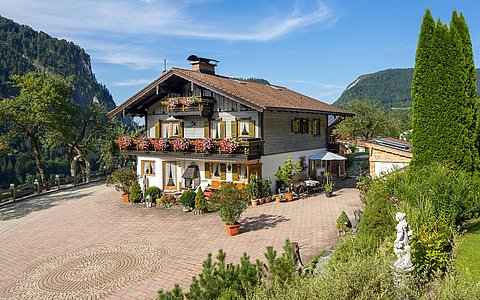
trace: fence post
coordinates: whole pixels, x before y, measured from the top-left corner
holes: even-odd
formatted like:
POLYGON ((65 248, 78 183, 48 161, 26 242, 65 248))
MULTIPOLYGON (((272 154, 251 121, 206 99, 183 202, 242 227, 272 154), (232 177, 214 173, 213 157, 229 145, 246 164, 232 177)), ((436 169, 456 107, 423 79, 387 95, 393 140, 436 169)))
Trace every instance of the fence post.
POLYGON ((57 184, 57 189, 60 190, 60 177, 57 173, 57 175, 55 175, 55 179, 57 184))
POLYGON ((11 182, 10 187, 12 195, 13 201, 15 201, 15 191, 16 193, 15 189, 15 185, 16 184, 12 183, 11 182))

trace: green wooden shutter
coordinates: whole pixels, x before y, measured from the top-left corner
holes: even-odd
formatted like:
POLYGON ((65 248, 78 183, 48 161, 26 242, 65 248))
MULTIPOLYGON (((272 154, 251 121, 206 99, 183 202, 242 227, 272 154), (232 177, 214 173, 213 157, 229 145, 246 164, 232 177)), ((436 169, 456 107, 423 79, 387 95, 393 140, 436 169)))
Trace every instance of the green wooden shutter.
POLYGON ((232 164, 232 179, 233 181, 237 181, 239 179, 238 172, 238 165, 236 164, 232 164))
POLYGON ((159 121, 155 123, 155 138, 158 138, 156 139, 160 138, 161 134, 161 125, 160 121, 159 121))
POLYGON ((220 179, 222 180, 226 180, 226 164, 220 164, 220 179))
POLYGON ((206 162, 205 165, 205 178, 211 178, 210 163, 206 162))
POLYGON ((250 137, 254 138, 255 136, 255 123, 254 121, 250 121, 249 124, 249 137, 250 137))
POLYGON ((210 123, 209 121, 205 121, 204 124, 204 137, 209 137, 210 135, 210 123))
POLYGON ((296 128, 295 124, 296 126, 296 120, 292 120, 291 123, 291 131, 294 133, 296 133, 295 128, 296 128))
POLYGON ((309 119, 308 122, 308 130, 309 134, 312 134, 313 135, 314 130, 313 126, 314 127, 313 125, 314 121, 309 119))
POLYGON ((237 129, 237 121, 233 120, 231 122, 231 136, 232 138, 236 138, 238 136, 237 129))
POLYGON ((179 121, 178 124, 178 137, 183 137, 184 130, 182 129, 184 129, 183 126, 184 123, 181 121, 179 121))
POLYGON ((221 121, 220 124, 220 138, 222 139, 226 137, 226 123, 225 121, 221 121))

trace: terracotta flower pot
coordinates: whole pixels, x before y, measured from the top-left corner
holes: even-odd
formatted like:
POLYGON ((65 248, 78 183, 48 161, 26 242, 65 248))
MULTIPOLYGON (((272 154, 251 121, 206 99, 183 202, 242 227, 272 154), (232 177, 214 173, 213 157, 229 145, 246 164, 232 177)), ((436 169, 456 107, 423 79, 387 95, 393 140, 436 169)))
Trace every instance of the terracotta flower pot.
POLYGON ((293 199, 293 194, 289 193, 286 193, 285 195, 285 199, 288 201, 292 201, 293 199))
POLYGON ((122 198, 123 202, 129 202, 129 194, 122 194, 122 198))
POLYGON ((252 206, 257 206, 258 204, 258 199, 254 199, 256 200, 251 200, 252 206))
POLYGON ((231 236, 238 235, 239 233, 240 224, 230 225, 226 224, 226 229, 229 236, 231 236))
POLYGON ((281 203, 281 198, 280 197, 276 197, 275 200, 276 203, 281 203))

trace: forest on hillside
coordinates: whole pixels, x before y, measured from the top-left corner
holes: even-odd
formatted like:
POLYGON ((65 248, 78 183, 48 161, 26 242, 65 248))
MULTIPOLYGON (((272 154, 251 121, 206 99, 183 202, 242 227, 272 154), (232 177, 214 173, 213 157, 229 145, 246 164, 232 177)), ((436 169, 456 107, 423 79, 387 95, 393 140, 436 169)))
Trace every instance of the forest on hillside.
MULTIPOLYGON (((348 102, 354 100, 366 101, 365 100, 376 102, 385 109, 396 108, 407 108, 412 106, 411 89, 413 74, 413 68, 405 69, 389 69, 369 74, 361 75, 346 88, 334 105, 345 108, 348 102)), ((480 69, 477 69, 477 94, 480 94, 479 81, 480 69)))
MULTIPOLYGON (((54 38, 43 32, 39 32, 27 26, 18 24, 11 20, 0 16, 0 100, 18 96, 18 88, 11 83, 11 75, 21 75, 34 71, 45 71, 63 77, 69 77, 73 86, 72 105, 79 105, 85 107, 104 106, 108 111, 116 106, 110 93, 104 85, 98 83, 92 70, 89 55, 80 47, 71 42, 54 38)), ((6 187, 11 183, 19 184, 31 182, 36 178, 37 173, 33 156, 31 143, 20 133, 6 136, 12 125, 2 120, 0 124, 0 136, 7 140, 7 146, 0 150, 0 186, 6 187)), ((47 173, 51 176, 55 174, 69 174, 69 152, 63 147, 48 149, 40 144, 41 153, 47 173)), ((99 168, 98 157, 91 157, 93 170, 99 168)))

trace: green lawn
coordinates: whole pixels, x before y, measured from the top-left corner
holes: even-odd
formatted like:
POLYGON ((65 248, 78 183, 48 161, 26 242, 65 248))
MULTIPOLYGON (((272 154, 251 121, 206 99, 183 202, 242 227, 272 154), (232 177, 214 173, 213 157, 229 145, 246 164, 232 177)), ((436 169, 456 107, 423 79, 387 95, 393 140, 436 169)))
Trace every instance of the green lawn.
POLYGON ((473 282, 480 282, 480 218, 470 220, 466 233, 462 236, 458 250, 457 264, 457 268, 460 273, 466 276, 470 276, 473 282))

